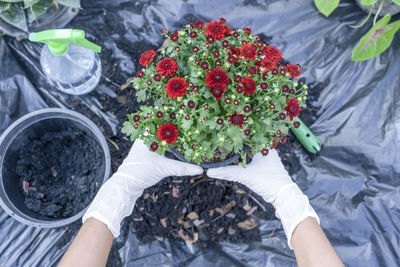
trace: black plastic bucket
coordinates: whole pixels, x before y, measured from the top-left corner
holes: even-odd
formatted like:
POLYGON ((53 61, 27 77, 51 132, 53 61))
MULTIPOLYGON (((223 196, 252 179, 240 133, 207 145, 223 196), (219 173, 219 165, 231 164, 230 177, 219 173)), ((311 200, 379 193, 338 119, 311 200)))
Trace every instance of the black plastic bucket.
MULTIPOLYGON (((221 162, 213 163, 203 163, 199 166, 205 169, 214 168, 230 165, 231 164, 235 161, 239 159, 240 159, 240 154, 236 154, 231 157, 221 162)), ((180 152, 173 148, 170 148, 170 152, 179 160, 185 162, 187 162, 185 158, 180 152)), ((189 162, 192 164, 198 165, 194 162, 189 162)))
POLYGON ((107 180, 110 174, 110 169, 111 163, 109 150, 105 139, 102 133, 94 123, 84 116, 76 112, 65 109, 55 108, 49 108, 30 113, 22 117, 9 126, 0 138, 0 204, 5 211, 15 219, 25 224, 36 227, 53 228, 67 225, 81 218, 85 212, 87 208, 72 216, 67 218, 53 218, 40 215, 27 208, 24 203, 24 196, 22 192, 19 177, 14 171, 19 155, 19 150, 25 145, 27 140, 31 138, 35 138, 47 132, 54 132, 73 128, 81 130, 88 136, 96 140, 102 149, 104 158, 104 174, 103 183, 107 180))

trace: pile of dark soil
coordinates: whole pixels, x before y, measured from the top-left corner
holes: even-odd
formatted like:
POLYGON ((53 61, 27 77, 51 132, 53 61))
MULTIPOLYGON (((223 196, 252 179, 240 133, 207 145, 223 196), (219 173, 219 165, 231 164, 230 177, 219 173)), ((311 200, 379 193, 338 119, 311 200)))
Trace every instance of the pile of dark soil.
POLYGON ((26 144, 20 151, 19 161, 17 161, 16 172, 20 177, 21 187, 25 197, 24 203, 28 208, 37 213, 44 216, 59 218, 63 218, 72 216, 78 213, 86 207, 94 197, 102 183, 105 168, 104 163, 104 155, 98 143, 83 132, 79 130, 70 128, 66 130, 58 132, 49 132, 38 138, 30 140, 26 144))
POLYGON ((167 177, 154 186, 146 189, 141 197, 137 200, 132 216, 134 231, 139 239, 144 242, 149 242, 154 240, 173 239, 189 241, 201 246, 209 245, 223 241, 246 243, 260 240, 259 222, 260 218, 268 220, 275 219, 273 207, 246 187, 237 183, 209 178, 204 175, 194 177, 167 177))

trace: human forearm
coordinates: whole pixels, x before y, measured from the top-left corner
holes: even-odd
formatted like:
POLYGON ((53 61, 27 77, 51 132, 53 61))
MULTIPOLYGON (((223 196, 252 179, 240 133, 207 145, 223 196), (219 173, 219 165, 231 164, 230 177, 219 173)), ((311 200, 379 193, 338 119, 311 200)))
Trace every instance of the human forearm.
POLYGON ((305 266, 309 267, 318 266, 331 267, 344 266, 341 260, 331 245, 315 218, 308 217, 297 225, 292 235, 291 243, 294 249, 295 254, 297 262, 299 267, 305 266))
POLYGON ((107 261, 114 237, 111 232, 105 224, 93 218, 90 218, 85 221, 71 245, 59 263, 59 267, 81 267, 79 266, 92 267, 105 266, 107 261))

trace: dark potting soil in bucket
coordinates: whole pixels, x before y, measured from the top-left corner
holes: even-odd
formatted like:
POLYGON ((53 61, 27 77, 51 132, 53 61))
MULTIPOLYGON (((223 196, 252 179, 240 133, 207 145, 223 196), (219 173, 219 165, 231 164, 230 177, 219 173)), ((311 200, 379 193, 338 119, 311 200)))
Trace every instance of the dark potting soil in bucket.
POLYGON ((25 197, 24 204, 31 210, 43 216, 58 218, 64 218, 72 216, 78 213, 86 207, 94 197, 102 183, 104 164, 103 153, 100 146, 93 138, 89 138, 82 130, 68 128, 68 129, 56 132, 49 132, 37 138, 29 140, 20 150, 19 157, 16 168, 16 172, 20 177, 21 189, 25 197))

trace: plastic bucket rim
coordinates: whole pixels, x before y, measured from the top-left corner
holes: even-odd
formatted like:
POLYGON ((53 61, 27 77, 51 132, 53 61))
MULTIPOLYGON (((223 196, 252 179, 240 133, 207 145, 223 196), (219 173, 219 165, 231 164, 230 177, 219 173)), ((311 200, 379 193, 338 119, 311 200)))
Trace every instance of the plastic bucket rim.
MULTIPOLYGON (((44 120, 58 117, 61 115, 68 115, 72 117, 64 117, 64 119, 74 120, 76 122, 81 124, 91 132, 92 132, 100 146, 104 154, 105 167, 104 177, 102 183, 103 185, 110 176, 111 168, 111 158, 108 146, 103 134, 97 126, 88 118, 80 113, 63 108, 46 108, 28 113, 15 121, 0 135, 0 148, 3 146, 5 141, 17 126, 33 117, 44 114, 48 114, 48 117, 41 118, 28 124, 25 128, 21 129, 15 136, 21 133, 25 129, 33 124, 44 120)), ((33 218, 19 211, 8 197, 4 187, 2 174, 4 157, 10 145, 13 139, 9 140, 4 150, 0 151, 0 206, 13 218, 20 222, 31 226, 45 228, 55 228, 65 226, 80 219, 84 215, 90 204, 76 214, 70 217, 46 221, 33 218), (24 216, 22 216, 13 211, 16 210, 24 216), (4 200, 8 202, 7 204, 4 200)))

